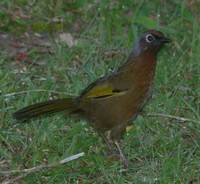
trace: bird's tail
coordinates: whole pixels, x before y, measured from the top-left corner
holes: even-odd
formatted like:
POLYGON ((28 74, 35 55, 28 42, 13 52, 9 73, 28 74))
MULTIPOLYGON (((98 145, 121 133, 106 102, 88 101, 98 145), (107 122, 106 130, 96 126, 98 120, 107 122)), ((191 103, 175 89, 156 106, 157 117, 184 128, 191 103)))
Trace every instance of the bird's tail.
POLYGON ((13 117, 17 120, 28 120, 32 118, 38 117, 42 115, 52 114, 52 113, 64 111, 70 112, 69 113, 77 110, 77 107, 75 98, 64 98, 62 99, 52 100, 44 102, 34 104, 21 109, 17 111, 13 114, 13 117))

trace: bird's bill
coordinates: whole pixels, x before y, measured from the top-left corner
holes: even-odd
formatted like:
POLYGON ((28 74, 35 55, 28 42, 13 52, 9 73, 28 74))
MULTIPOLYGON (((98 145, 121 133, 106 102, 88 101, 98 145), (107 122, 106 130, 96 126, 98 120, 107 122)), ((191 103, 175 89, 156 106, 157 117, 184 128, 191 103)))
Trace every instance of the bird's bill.
POLYGON ((161 39, 162 44, 163 43, 167 43, 171 42, 171 39, 164 37, 161 39))

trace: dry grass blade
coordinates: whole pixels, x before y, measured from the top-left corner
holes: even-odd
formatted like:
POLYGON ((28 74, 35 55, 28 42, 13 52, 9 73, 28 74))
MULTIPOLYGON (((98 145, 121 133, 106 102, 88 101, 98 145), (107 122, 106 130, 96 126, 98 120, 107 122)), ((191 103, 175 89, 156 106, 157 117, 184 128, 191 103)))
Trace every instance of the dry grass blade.
POLYGON ((200 123, 200 121, 192 119, 182 117, 171 115, 159 113, 150 113, 146 115, 149 117, 160 117, 172 119, 182 122, 187 122, 200 123))

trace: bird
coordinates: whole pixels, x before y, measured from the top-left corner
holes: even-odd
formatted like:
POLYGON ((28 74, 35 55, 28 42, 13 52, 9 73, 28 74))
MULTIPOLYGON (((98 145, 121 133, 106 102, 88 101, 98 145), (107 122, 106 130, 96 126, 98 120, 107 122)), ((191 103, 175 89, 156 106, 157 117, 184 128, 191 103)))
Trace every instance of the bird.
POLYGON ((114 144, 120 158, 125 166, 128 166, 128 161, 123 153, 120 145, 120 141, 128 126, 133 122, 149 100, 151 98, 157 60, 157 55, 164 44, 169 43, 171 40, 165 36, 162 32, 154 29, 150 29, 145 32, 137 39, 131 52, 126 61, 119 68, 108 74, 98 79, 90 84, 77 96, 70 96, 65 98, 50 100, 34 104, 23 108, 13 113, 13 117, 18 121, 26 121, 30 119, 63 111, 65 111, 67 115, 77 114, 80 118, 86 119, 93 128, 102 138, 108 146, 108 147, 112 149, 114 144))

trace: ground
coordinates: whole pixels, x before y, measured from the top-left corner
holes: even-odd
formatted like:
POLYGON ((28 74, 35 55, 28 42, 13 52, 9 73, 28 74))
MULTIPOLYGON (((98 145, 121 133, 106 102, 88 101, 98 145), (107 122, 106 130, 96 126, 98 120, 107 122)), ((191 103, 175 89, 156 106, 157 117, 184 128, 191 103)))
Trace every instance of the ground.
POLYGON ((149 0, 89 1, 79 0, 75 1, 53 0, 35 1, 21 0, 1 0, 0 5, 0 104, 0 181, 6 183, 107 183, 186 183, 191 184, 200 183, 200 89, 200 27, 199 0, 173 0, 167 1, 163 0, 147 1, 149 0), (159 29, 172 39, 172 43, 164 48, 159 54, 155 82, 155 86, 153 98, 145 108, 145 112, 135 120, 132 127, 123 138, 123 149, 130 162, 128 170, 124 170, 119 161, 115 161, 106 157, 106 147, 102 141, 83 120, 66 118, 63 114, 35 120, 27 124, 23 123, 16 123, 12 118, 12 113, 18 109, 30 104, 53 98, 63 97, 69 95, 77 95, 91 82, 97 78, 115 69, 125 60, 132 48, 134 42, 139 34, 149 28, 159 29), (50 164, 81 152, 86 153, 83 157, 65 164, 52 168, 41 170, 24 176, 22 172, 12 175, 6 175, 1 172, 7 170, 31 168, 43 164, 50 164), (177 119, 165 117, 169 115, 177 116, 177 119), (181 121, 180 117, 190 119, 186 121, 181 121), (163 116, 149 116, 156 113, 163 116))

